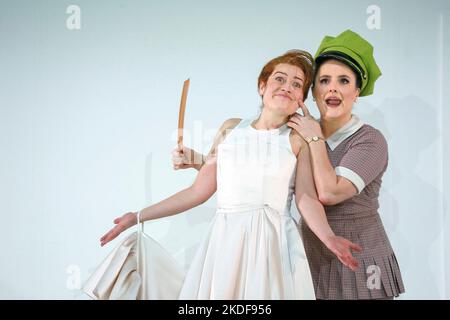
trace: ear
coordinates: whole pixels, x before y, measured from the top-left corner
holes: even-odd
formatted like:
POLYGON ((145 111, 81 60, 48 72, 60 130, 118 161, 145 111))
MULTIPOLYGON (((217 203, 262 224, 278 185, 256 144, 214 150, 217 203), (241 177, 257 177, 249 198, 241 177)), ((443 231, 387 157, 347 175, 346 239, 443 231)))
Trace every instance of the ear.
POLYGON ((266 85, 264 82, 261 82, 259 86, 259 91, 258 89, 259 95, 262 97, 263 96, 266 85))

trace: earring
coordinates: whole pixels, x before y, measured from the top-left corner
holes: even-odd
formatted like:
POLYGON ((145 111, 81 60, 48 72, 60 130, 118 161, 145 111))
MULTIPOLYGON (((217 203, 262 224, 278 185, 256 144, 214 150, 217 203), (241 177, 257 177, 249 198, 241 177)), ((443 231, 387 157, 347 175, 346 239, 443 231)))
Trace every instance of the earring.
POLYGON ((313 100, 315 103, 316 100, 313 96, 313 100))

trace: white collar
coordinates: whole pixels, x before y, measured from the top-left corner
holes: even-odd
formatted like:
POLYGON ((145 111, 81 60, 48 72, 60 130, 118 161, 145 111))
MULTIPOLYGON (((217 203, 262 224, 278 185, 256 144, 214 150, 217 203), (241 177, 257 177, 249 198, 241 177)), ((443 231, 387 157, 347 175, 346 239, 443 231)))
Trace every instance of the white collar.
POLYGON ((326 141, 328 145, 332 151, 341 143, 350 136, 360 129, 364 124, 356 115, 352 115, 351 119, 342 127, 340 128, 329 137, 326 141))

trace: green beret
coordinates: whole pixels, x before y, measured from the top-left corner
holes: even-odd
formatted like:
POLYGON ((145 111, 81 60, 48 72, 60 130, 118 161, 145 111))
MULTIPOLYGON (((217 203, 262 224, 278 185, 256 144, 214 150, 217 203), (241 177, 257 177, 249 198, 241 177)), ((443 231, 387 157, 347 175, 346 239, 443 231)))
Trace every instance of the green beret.
POLYGON ((356 33, 350 30, 347 30, 336 37, 325 36, 318 49, 315 56, 315 60, 317 64, 326 59, 334 59, 342 61, 348 65, 360 75, 361 79, 361 87, 360 96, 366 96, 373 93, 375 82, 381 74, 381 72, 375 61, 373 54, 373 46, 368 42, 356 33))

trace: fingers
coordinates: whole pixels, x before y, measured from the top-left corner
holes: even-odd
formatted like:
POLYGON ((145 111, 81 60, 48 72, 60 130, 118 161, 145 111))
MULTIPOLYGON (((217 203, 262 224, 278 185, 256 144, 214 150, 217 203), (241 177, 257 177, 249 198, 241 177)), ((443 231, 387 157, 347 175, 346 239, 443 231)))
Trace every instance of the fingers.
POLYGON ((352 251, 350 250, 354 250, 358 252, 363 252, 362 247, 344 238, 338 237, 338 243, 341 242, 337 246, 335 251, 338 258, 345 266, 349 267, 352 271, 356 271, 359 267, 359 263, 357 259, 352 255, 352 251))
POLYGON ((290 121, 298 125, 300 125, 301 120, 301 116, 299 114, 295 114, 291 117, 290 117, 289 121, 290 121))
POLYGON ((116 238, 123 230, 123 228, 120 224, 117 225, 103 236, 100 239, 101 245, 102 247, 112 240, 116 238))
POLYGON ((347 239, 343 238, 344 242, 344 243, 348 248, 349 251, 351 249, 356 251, 357 252, 361 252, 363 251, 362 247, 355 243, 354 243, 347 239))
POLYGON ((172 158, 173 168, 174 170, 183 169, 190 166, 189 165, 194 161, 192 159, 193 151, 192 149, 182 146, 182 149, 178 148, 176 148, 171 152, 172 158))
POLYGON ((172 161, 175 167, 176 166, 177 166, 183 163, 183 159, 182 157, 174 156, 176 157, 172 157, 172 161))
POLYGON ((348 259, 349 259, 349 266, 353 271, 357 270, 358 266, 359 268, 359 263, 354 257, 350 255, 348 259))
POLYGON ((172 154, 172 160, 175 170, 175 166, 177 166, 183 163, 183 153, 177 148, 173 150, 171 154, 172 154))
POLYGON ((109 232, 102 236, 100 239, 101 246, 104 246, 108 241, 109 243, 110 232, 112 231, 109 231, 109 232))
POLYGON ((349 243, 350 248, 358 252, 362 252, 363 251, 362 247, 354 243, 350 242, 350 245, 349 243))
POLYGON ((113 230, 112 230, 106 234, 106 235, 101 238, 100 242, 102 247, 115 238, 116 238, 119 233, 118 233, 113 230))
POLYGON ((361 252, 363 251, 362 247, 348 240, 347 239, 348 250, 347 248, 346 258, 348 262, 348 266, 354 271, 356 271, 359 266, 359 263, 357 259, 352 255, 351 250, 355 250, 357 252, 361 252))
POLYGON ((299 105, 302 110, 304 116, 306 117, 311 116, 309 111, 307 107, 306 106, 302 100, 301 102, 300 100, 299 105))
POLYGON ((288 128, 289 127, 294 128, 299 125, 295 122, 291 120, 290 119, 287 123, 288 128))
POLYGON ((113 228, 100 238, 101 246, 103 246, 109 242, 114 239, 124 231, 136 224, 137 217, 137 213, 135 212, 127 212, 127 213, 120 217, 113 220, 114 224, 116 224, 113 228))
POLYGON ((185 146, 180 146, 182 147, 178 149, 181 155, 183 155, 190 154, 193 150, 185 146))
POLYGON ((349 267, 352 271, 356 271, 359 267, 359 262, 349 253, 347 254, 345 254, 339 257, 339 259, 345 266, 349 267))
POLYGON ((172 150, 171 155, 174 157, 180 156, 181 152, 178 148, 176 148, 172 150))

